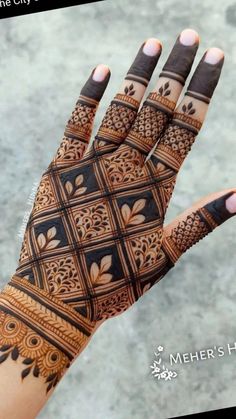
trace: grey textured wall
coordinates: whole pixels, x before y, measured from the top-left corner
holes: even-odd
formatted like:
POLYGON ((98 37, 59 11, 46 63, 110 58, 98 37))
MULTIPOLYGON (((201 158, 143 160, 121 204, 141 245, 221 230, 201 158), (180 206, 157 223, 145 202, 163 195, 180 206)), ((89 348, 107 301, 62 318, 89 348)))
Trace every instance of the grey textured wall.
MULTIPOLYGON (((111 0, 109 1, 5 20, 0 24, 0 90, 1 122, 0 139, 1 143, 0 164, 1 169, 0 188, 0 254, 1 286, 7 281, 16 268, 20 245, 17 234, 27 207, 26 202, 34 183, 48 164, 62 136, 64 125, 77 98, 80 88, 94 66, 101 61, 112 68, 112 78, 99 111, 97 126, 110 100, 115 93, 139 46, 148 37, 159 37, 163 43, 163 54, 151 84, 153 86, 159 71, 178 33, 185 27, 192 27, 200 32, 201 40, 198 59, 209 45, 222 47, 226 53, 224 70, 204 127, 181 171, 168 216, 169 220, 204 194, 236 185, 236 172, 235 161, 236 149, 235 76, 236 54, 236 4, 231 0, 209 0, 202 2, 191 0, 111 0)), ((167 359, 169 353, 193 351, 235 341, 235 304, 236 289, 235 278, 236 220, 232 219, 188 252, 166 278, 144 296, 138 303, 122 316, 108 321, 99 329, 87 348, 69 371, 40 416, 41 419, 122 419, 163 418, 229 406, 235 404, 236 355, 176 366, 178 377, 169 382, 155 380, 149 373, 154 351, 159 344, 164 346, 167 359)))

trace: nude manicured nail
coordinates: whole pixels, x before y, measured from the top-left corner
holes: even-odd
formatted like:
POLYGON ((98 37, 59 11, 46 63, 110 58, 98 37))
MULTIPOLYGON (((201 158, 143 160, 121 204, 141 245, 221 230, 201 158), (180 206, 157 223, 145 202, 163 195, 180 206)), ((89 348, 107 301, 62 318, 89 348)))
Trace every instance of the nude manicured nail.
POLYGON ((154 38, 151 38, 147 40, 143 48, 143 52, 147 55, 150 56, 154 56, 158 54, 156 53, 159 53, 161 48, 162 48, 160 41, 154 38))
POLYGON ((229 212, 233 214, 234 213, 236 213, 236 193, 232 195, 226 200, 226 207, 229 212))
POLYGON ((224 57, 224 53, 221 49, 217 48, 210 48, 206 53, 204 61, 208 63, 213 65, 218 63, 224 57))
POLYGON ((181 32, 179 40, 181 44, 185 45, 186 46, 191 46, 198 42, 199 40, 199 36, 197 32, 195 30, 191 29, 186 29, 181 32))
POLYGON ((99 64, 96 68, 93 74, 93 77, 92 77, 94 81, 101 82, 104 80, 107 75, 109 71, 109 70, 108 66, 101 64, 99 64))

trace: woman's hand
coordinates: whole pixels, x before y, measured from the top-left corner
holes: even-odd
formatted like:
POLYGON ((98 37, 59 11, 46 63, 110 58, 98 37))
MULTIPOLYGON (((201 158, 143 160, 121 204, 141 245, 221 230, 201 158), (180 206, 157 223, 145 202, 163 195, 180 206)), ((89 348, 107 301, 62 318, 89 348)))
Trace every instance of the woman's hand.
POLYGON ((62 142, 49 168, 43 175, 27 227, 18 267, 15 274, 0 295, 0 363, 9 359, 20 360, 22 378, 31 377, 35 380, 43 377, 47 391, 52 390, 66 370, 86 345, 99 324, 105 320, 126 310, 167 273, 185 251, 236 212, 236 191, 228 190, 206 198, 176 219, 168 227, 163 227, 166 211, 182 164, 190 150, 202 125, 212 96, 220 75, 224 59, 223 52, 216 48, 209 49, 199 63, 181 102, 176 106, 197 52, 199 41, 198 35, 192 30, 185 30, 179 36, 161 73, 155 88, 147 97, 140 110, 140 105, 162 50, 159 40, 151 39, 142 45, 117 94, 108 109, 93 143, 88 147, 96 110, 110 77, 109 69, 103 65, 98 66, 92 73, 84 87, 66 128, 62 142))

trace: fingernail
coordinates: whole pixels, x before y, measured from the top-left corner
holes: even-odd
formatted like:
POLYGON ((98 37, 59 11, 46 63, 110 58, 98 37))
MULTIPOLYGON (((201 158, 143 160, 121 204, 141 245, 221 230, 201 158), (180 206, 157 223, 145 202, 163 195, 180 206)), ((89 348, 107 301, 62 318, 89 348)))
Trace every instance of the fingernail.
POLYGON ((159 52, 162 47, 160 41, 154 38, 151 38, 147 40, 143 48, 143 51, 146 55, 151 56, 155 56, 159 52))
POLYGON ((232 195, 226 200, 226 206, 227 210, 231 213, 235 213, 236 211, 236 193, 232 195))
POLYGON ((199 41, 199 36, 197 32, 195 30, 191 29, 186 29, 181 32, 179 40, 180 40, 180 43, 186 46, 190 46, 195 44, 195 43, 199 41))
POLYGON ((204 60, 206 62, 213 65, 218 63, 224 57, 224 53, 221 49, 217 48, 210 48, 206 53, 204 60))
POLYGON ((99 64, 96 68, 93 74, 93 80, 99 82, 103 81, 107 75, 109 71, 109 70, 108 66, 101 64, 99 64))

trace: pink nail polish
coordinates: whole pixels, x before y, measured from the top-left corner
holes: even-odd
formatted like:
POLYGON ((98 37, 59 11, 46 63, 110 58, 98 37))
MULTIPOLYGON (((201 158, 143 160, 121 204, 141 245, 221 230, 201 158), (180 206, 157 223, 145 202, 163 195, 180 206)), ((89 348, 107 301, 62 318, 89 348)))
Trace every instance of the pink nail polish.
POLYGON ((109 70, 108 66, 101 64, 99 64, 96 68, 93 74, 93 80, 97 81, 98 82, 102 82, 105 78, 109 71, 109 70))
POLYGON ((154 38, 151 38, 147 40, 143 48, 143 52, 147 55, 150 56, 154 56, 159 52, 162 47, 160 41, 154 38))
POLYGON ((236 193, 232 195, 226 200, 226 207, 229 212, 233 214, 234 213, 236 213, 236 193))
POLYGON ((206 53, 204 61, 210 64, 214 65, 218 63, 224 56, 224 52, 221 49, 217 48, 210 48, 206 53))
POLYGON ((186 46, 191 46, 198 42, 199 40, 199 36, 197 32, 195 30, 191 29, 186 29, 181 32, 179 40, 181 44, 185 45, 186 46))

